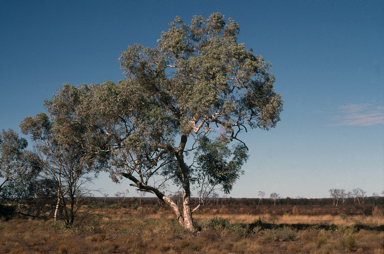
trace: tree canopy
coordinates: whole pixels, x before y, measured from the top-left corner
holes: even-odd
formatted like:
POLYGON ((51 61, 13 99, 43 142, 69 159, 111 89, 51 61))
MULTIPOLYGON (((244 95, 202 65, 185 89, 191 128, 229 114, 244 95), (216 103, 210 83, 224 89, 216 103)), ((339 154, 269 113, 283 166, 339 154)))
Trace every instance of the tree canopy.
POLYGON ((239 138, 239 134, 254 128, 268 130, 276 126, 282 107, 281 95, 274 92, 273 84, 275 79, 272 73, 268 72, 270 65, 260 56, 254 55, 252 50, 246 50, 244 44, 237 43, 237 35, 240 29, 238 24, 230 18, 227 23, 222 14, 214 13, 207 19, 196 15, 189 26, 178 17, 171 23, 168 31, 162 33, 157 46, 153 48, 146 48, 137 44, 128 47, 120 56, 121 66, 127 77, 117 84, 109 81, 99 85, 73 87, 65 84, 47 105, 51 110, 53 123, 56 132, 65 137, 74 136, 66 131, 76 128, 82 128, 80 139, 86 140, 87 148, 96 153, 108 153, 111 169, 111 176, 116 180, 122 177, 128 178, 139 190, 152 193, 171 206, 179 223, 193 231, 192 212, 190 200, 192 184, 219 186, 226 192, 230 191, 234 183, 242 173, 241 168, 248 158, 246 143, 239 138), (166 195, 163 188, 169 179, 182 188, 182 210, 166 195))
POLYGON ((91 174, 97 175, 99 171, 103 169, 106 156, 103 152, 95 152, 88 148, 87 141, 84 136, 85 128, 80 124, 73 124, 70 126, 63 126, 64 123, 63 119, 68 120, 73 113, 73 109, 75 105, 73 101, 69 102, 71 95, 67 90, 66 95, 68 109, 63 104, 59 105, 55 104, 54 101, 46 101, 45 106, 50 116, 43 113, 38 114, 34 117, 26 117, 20 124, 21 130, 23 134, 30 135, 31 140, 35 142, 35 147, 40 153, 40 157, 43 162, 42 173, 47 183, 51 182, 55 184, 57 200, 54 215, 55 222, 59 211, 63 210, 64 216, 62 216, 67 226, 74 224, 75 215, 78 207, 75 206, 76 202, 81 195, 82 185, 92 179, 91 174), (63 128, 61 133, 57 125, 59 125, 63 128))
POLYGON ((13 130, 9 129, 8 131, 2 130, 0 134, 0 177, 5 180, 0 184, 0 192, 8 184, 27 180, 40 172, 42 164, 40 160, 36 154, 30 151, 26 150, 28 143, 26 139, 22 138, 13 130))

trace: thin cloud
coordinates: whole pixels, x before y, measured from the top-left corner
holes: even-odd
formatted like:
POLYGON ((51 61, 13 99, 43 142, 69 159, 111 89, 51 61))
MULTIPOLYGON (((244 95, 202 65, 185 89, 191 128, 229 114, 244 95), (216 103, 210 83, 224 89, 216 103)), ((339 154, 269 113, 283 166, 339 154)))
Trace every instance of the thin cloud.
POLYGON ((331 126, 353 125, 362 126, 369 126, 379 124, 384 124, 384 107, 380 106, 372 106, 371 104, 363 103, 361 104, 347 104, 339 107, 340 115, 333 117, 336 123, 328 125, 331 126))

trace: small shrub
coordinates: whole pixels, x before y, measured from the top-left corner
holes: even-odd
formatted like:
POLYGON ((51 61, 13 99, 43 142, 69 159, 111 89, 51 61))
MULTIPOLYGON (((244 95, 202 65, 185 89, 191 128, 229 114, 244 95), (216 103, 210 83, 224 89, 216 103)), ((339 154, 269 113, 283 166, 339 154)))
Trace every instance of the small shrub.
POLYGON ((233 233, 241 237, 245 237, 246 236, 248 231, 248 227, 244 225, 237 223, 233 224, 229 224, 225 227, 233 233))
POLYGON ((317 248, 318 248, 325 243, 326 243, 327 239, 325 235, 320 235, 316 237, 312 240, 315 242, 317 248))
POLYGON ((262 231, 263 228, 261 226, 257 226, 255 227, 254 227, 252 231, 254 232, 252 233, 257 233, 262 231))
POLYGON ((218 231, 220 231, 226 228, 229 224, 229 219, 225 219, 220 217, 214 217, 213 219, 204 221, 202 225, 202 228, 212 229, 218 231))
POLYGON ((94 201, 90 203, 89 202, 88 207, 93 209, 100 208, 105 208, 108 206, 104 203, 99 201, 94 201))
POLYGON ((346 249, 344 250, 351 251, 352 248, 355 247, 356 244, 355 237, 351 235, 347 235, 349 236, 345 236, 344 239, 341 240, 341 245, 346 249))
POLYGON ((336 231, 338 228, 338 226, 334 224, 332 224, 329 226, 329 230, 336 231))
POLYGON ((351 235, 357 231, 355 227, 347 227, 349 226, 340 228, 340 231, 344 233, 345 236, 347 236, 351 235))
POLYGON ((343 220, 347 219, 347 215, 342 213, 339 215, 343 220))
POLYGON ((283 232, 273 232, 275 233, 274 236, 275 240, 278 241, 284 241, 284 237, 282 233, 283 232))
POLYGON ((283 239, 284 241, 293 240, 296 238, 296 231, 291 229, 292 228, 286 227, 285 226, 282 230, 283 239))
POLYGON ((135 204, 132 204, 131 208, 134 210, 137 210, 139 206, 137 203, 133 203, 135 204))
POLYGON ((121 205, 115 204, 113 204, 109 206, 109 208, 114 209, 121 209, 122 208, 121 205))
POLYGON ((264 240, 267 241, 274 241, 275 239, 275 234, 274 230, 268 229, 264 231, 264 240))

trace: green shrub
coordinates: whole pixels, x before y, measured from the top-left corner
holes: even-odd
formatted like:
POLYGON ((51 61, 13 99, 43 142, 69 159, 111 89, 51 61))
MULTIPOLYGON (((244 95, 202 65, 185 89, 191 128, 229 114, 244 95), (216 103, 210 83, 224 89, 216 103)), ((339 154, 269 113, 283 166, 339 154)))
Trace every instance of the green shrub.
POLYGON ((137 210, 139 206, 137 203, 133 203, 135 204, 132 204, 131 208, 134 210, 137 210))
POLYGON ((234 224, 228 224, 226 227, 226 229, 237 235, 239 235, 241 237, 245 237, 249 231, 248 226, 242 224, 236 223, 234 224))
POLYGON ((264 239, 267 241, 275 241, 275 231, 271 229, 266 229, 264 232, 264 239))
POLYGON ((229 224, 229 219, 225 219, 220 217, 214 217, 213 219, 204 221, 202 224, 202 228, 212 229, 218 231, 220 231, 226 228, 229 224))
POLYGON ((114 209, 121 209, 122 207, 122 206, 117 204, 113 204, 109 206, 109 208, 114 209))
POLYGON ((267 228, 264 232, 264 238, 268 241, 285 241, 294 240, 296 237, 296 230, 294 230, 287 226, 282 227, 284 228, 268 229, 267 228))
POLYGON ((282 231, 283 239, 284 241, 293 240, 296 238, 296 230, 292 230, 291 228, 284 226, 286 227, 283 227, 281 231, 282 231))
POLYGON ((325 243, 326 243, 327 239, 327 237, 325 235, 321 234, 317 236, 318 237, 313 238, 314 243, 315 243, 317 248, 318 248, 325 243))
POLYGON ((92 201, 92 202, 88 204, 88 208, 89 207, 93 209, 100 208, 106 208, 107 206, 106 204, 100 201, 92 201))
POLYGON ((249 225, 242 224, 238 223, 230 224, 229 219, 225 219, 220 217, 215 217, 212 219, 203 221, 201 228, 206 229, 211 229, 217 231, 227 230, 233 233, 242 237, 246 236, 249 230, 250 230, 249 225))
POLYGON ((351 251, 352 248, 355 247, 356 243, 355 238, 353 235, 346 235, 341 241, 342 246, 344 247, 346 251, 351 251))
POLYGON ((339 215, 344 221, 347 217, 347 215, 342 213, 339 215))

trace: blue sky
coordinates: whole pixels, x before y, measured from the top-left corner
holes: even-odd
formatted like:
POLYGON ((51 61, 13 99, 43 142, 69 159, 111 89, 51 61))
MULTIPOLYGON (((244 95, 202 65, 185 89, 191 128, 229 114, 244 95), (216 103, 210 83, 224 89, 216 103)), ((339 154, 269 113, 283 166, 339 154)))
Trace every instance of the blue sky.
MULTIPOLYGON (((350 190, 359 187, 367 191, 368 195, 384 191, 384 1, 240 1, 124 1, 120 0, 108 1, 95 0, 81 1, 12 1, 0 0, 0 129, 10 128, 19 131, 18 123, 25 117, 32 116, 43 111, 43 100, 51 97, 64 82, 73 85, 99 83, 109 80, 116 82, 124 78, 118 59, 121 52, 134 42, 153 48, 162 31, 166 31, 170 22, 178 15, 188 24, 194 15, 207 16, 216 11, 234 19, 241 26, 238 41, 273 64, 271 71, 276 77, 275 88, 285 101, 281 119, 276 128, 270 131, 253 130, 243 135, 250 149, 250 159, 244 167, 245 173, 237 183, 229 197, 257 197, 258 191, 263 191, 268 195, 277 191, 281 196, 315 198, 328 197, 330 188, 350 190)), ((100 189, 111 196, 128 188, 128 180, 117 186, 103 173, 91 188, 100 189)), ((138 196, 134 190, 130 189, 130 196, 138 196)))

